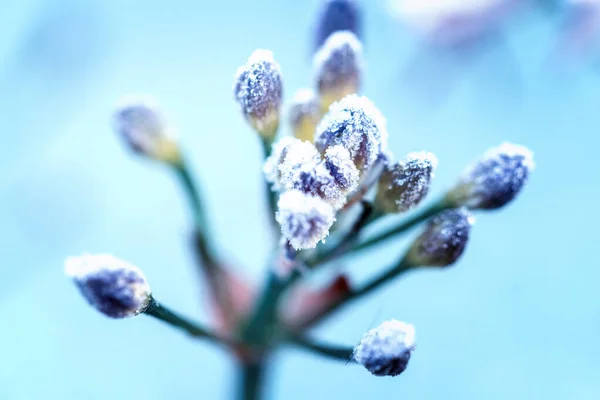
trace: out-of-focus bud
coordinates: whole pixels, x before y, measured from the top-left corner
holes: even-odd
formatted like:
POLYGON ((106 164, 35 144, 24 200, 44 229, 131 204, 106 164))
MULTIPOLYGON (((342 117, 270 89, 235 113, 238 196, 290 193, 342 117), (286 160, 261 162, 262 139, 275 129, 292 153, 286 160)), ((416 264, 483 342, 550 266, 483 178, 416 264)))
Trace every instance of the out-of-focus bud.
POLYGON ((364 63, 361 43, 352 32, 346 31, 339 31, 330 36, 319 51, 315 53, 313 62, 316 82, 321 100, 321 106, 323 111, 327 111, 331 104, 342 99, 349 94, 354 94, 358 92, 364 63))
POLYGON ((289 118, 295 137, 302 140, 311 142, 314 138, 315 129, 321 118, 320 103, 319 99, 313 90, 309 89, 299 89, 294 96, 289 111, 289 118))
POLYGON ((361 16, 359 7, 356 0, 324 0, 317 21, 315 32, 315 51, 319 49, 329 36, 334 33, 340 31, 350 31, 360 38, 361 24, 361 16))
POLYGON ((359 172, 351 158, 348 150, 342 146, 337 145, 327 148, 325 155, 325 165, 336 184, 340 189, 346 193, 349 193, 357 189, 359 181, 359 172))
POLYGON ((265 161, 263 168, 263 173, 265 174, 265 178, 267 182, 271 183, 271 187, 273 191, 280 191, 283 187, 281 180, 281 173, 279 169, 280 165, 285 159, 290 146, 295 143, 302 143, 299 139, 292 137, 284 137, 272 145, 272 151, 269 157, 265 161))
POLYGON ((482 158, 471 165, 463 174, 454 188, 449 191, 446 198, 449 204, 456 207, 463 205, 471 209, 496 209, 505 205, 515 198, 528 181, 529 174, 534 168, 533 155, 531 151, 523 146, 505 143, 487 151, 482 158))
POLYGON ((248 121, 257 132, 266 139, 272 140, 278 129, 282 99, 282 78, 279 65, 275 61, 271 51, 259 49, 253 52, 246 64, 240 67, 237 72, 234 83, 234 95, 241 108, 242 112, 248 121))
POLYGON ((145 277, 140 269, 111 255, 102 254, 98 255, 87 255, 68 258, 65 263, 65 273, 72 278, 80 291, 89 304, 102 313, 112 318, 122 318, 134 316, 144 312, 151 300, 151 291, 145 277))
POLYGON ((287 190, 297 189, 304 193, 319 197, 323 199, 336 209, 340 208, 345 204, 346 198, 346 191, 339 187, 334 178, 330 173, 316 148, 309 142, 302 142, 298 141, 287 147, 285 159, 280 163, 279 168, 281 176, 280 181, 282 186, 287 190))
POLYGON ((173 138, 171 130, 165 121, 158 108, 154 99, 140 96, 127 96, 121 100, 117 106, 113 116, 113 128, 118 135, 122 137, 130 148, 137 153, 167 163, 176 164, 181 162, 181 157, 177 141, 173 138))
POLYGON ((354 95, 350 95, 332 105, 329 111, 317 127, 315 135, 315 146, 324 155, 328 148, 338 145, 343 147, 348 151, 353 162, 361 173, 373 166, 387 146, 387 133, 385 119, 370 100, 365 97, 361 97, 354 95))
POLYGON ((416 347, 414 326, 410 324, 396 320, 389 320, 377 327, 368 331, 363 337, 360 342, 356 347, 353 356, 354 360, 361 364, 371 373, 376 376, 396 376, 402 373, 406 368, 412 353, 416 347))
POLYGON ((468 241, 470 230, 474 222, 474 218, 470 212, 465 208, 453 209, 444 211, 432 218, 425 230, 413 243, 406 256, 405 261, 412 266, 437 266, 441 267, 451 265, 460 257, 464 250, 468 241))
POLYGON ((408 154, 406 161, 402 161, 391 165, 387 165, 380 177, 377 194, 375 200, 375 207, 380 210, 386 213, 394 213, 406 211, 418 205, 426 196, 437 165, 437 159, 434 154, 427 152, 414 152, 408 154))
POLYGON ((276 214, 276 220, 280 224, 283 238, 289 241, 292 246, 297 250, 313 248, 328 236, 330 228, 335 221, 334 209, 326 202, 321 198, 309 195, 297 190, 293 190, 285 192, 281 195, 278 203, 278 210, 276 214))

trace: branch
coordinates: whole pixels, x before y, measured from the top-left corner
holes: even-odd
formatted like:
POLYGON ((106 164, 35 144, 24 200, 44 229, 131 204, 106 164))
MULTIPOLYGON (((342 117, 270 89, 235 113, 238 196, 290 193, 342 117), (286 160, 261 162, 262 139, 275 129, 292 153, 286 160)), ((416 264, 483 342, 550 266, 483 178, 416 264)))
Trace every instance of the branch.
MULTIPOLYGON (((275 219, 275 214, 277 210, 277 193, 271 189, 270 183, 263 179, 265 185, 266 195, 268 202, 268 207, 269 223, 272 227, 275 232, 279 232, 279 228, 277 223, 275 219)), ((273 140, 268 139, 261 136, 261 142, 263 150, 263 161, 267 159, 271 153, 273 140)))
POLYGON ((288 342, 300 348, 325 357, 347 362, 353 362, 354 348, 346 346, 319 343, 303 336, 292 336, 288 338, 288 342))
POLYGON ((263 385, 265 365, 261 361, 249 362, 240 364, 239 369, 240 369, 239 374, 240 374, 238 386, 238 399, 243 400, 258 400, 262 398, 263 385))

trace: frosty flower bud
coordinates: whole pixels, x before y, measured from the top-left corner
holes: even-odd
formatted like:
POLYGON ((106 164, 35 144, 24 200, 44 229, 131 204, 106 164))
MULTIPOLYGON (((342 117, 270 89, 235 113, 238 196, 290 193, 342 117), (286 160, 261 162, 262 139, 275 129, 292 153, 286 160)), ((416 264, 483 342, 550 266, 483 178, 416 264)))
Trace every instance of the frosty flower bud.
POLYGON ((413 266, 447 266, 452 264, 460 257, 464 250, 468 241, 470 230, 474 222, 474 218, 470 212, 464 208, 443 211, 431 220, 425 230, 415 241, 409 250, 405 260, 409 264, 413 266))
POLYGON ((325 155, 325 164, 330 174, 333 178, 335 182, 344 192, 348 193, 353 191, 358 187, 359 177, 359 172, 352 160, 349 151, 342 146, 337 145, 327 148, 325 155))
POLYGON ((285 159, 289 147, 295 143, 302 143, 299 139, 291 137, 284 137, 272 145, 272 150, 270 156, 265 161, 263 167, 263 171, 266 181, 272 184, 271 186, 272 190, 277 191, 281 190, 283 187, 281 181, 281 173, 279 169, 280 165, 285 159))
POLYGON ((361 97, 354 95, 349 95, 340 101, 333 104, 317 128, 315 135, 315 145, 320 152, 324 154, 328 148, 337 145, 344 147, 348 151, 355 166, 362 172, 370 168, 377 160, 387 145, 387 133, 385 119, 370 100, 365 97, 361 97))
POLYGON ((129 96, 121 100, 117 106, 113 116, 113 127, 117 134, 122 137, 130 148, 137 153, 141 154, 160 161, 175 164, 181 161, 179 149, 176 141, 171 135, 170 129, 157 107, 153 99, 146 97, 141 97, 129 96))
POLYGON ((278 210, 276 214, 276 220, 280 224, 283 238, 289 241, 292 246, 297 250, 312 248, 316 247, 318 243, 326 238, 332 225, 335 221, 334 209, 326 202, 323 199, 306 194, 298 190, 292 190, 281 194, 278 204, 278 210))
POLYGON ((294 136, 302 140, 311 142, 314 138, 314 134, 316 127, 319 122, 321 117, 320 104, 319 100, 313 90, 309 89, 299 89, 294 96, 289 111, 289 118, 294 134, 294 136))
POLYGON ((323 44, 330 35, 338 31, 350 31, 360 38, 360 10, 355 0, 324 0, 317 20, 315 36, 315 50, 322 46, 323 44))
POLYGON ((375 203, 375 207, 384 212, 389 213, 393 213, 406 211, 416 206, 424 199, 428 192, 431 179, 437 164, 437 159, 434 154, 426 152, 414 152, 407 155, 407 160, 386 166, 380 177, 375 203))
POLYGON ((354 94, 358 92, 363 66, 363 59, 362 46, 360 42, 352 32, 346 31, 340 31, 332 34, 325 42, 321 49, 314 54, 313 66, 315 73, 315 78, 321 100, 322 109, 326 111, 331 104, 341 99, 350 94, 354 94))
POLYGON ((396 320, 389 320, 377 327, 368 331, 363 337, 360 342, 356 347, 353 356, 356 362, 360 363, 370 372, 376 376, 396 376, 402 373, 406 368, 412 353, 416 347, 415 338, 415 330, 413 325, 396 320))
POLYGON ((531 151, 523 146, 505 143, 487 151, 484 156, 472 165, 464 172, 456 186, 450 190, 446 199, 454 206, 465 206, 471 209, 496 209, 505 205, 514 199, 527 182, 530 172, 534 169, 533 155, 531 151))
POLYGON ((272 52, 267 50, 256 50, 252 54, 245 65, 240 67, 237 72, 234 84, 234 95, 241 108, 243 114, 255 130, 265 138, 272 139, 276 133, 279 123, 279 116, 282 100, 282 79, 279 66, 274 59, 272 52))
POLYGON ((88 255, 68 258, 65 263, 65 273, 72 278, 80 291, 89 304, 104 314, 112 318, 123 318, 137 315, 146 309, 151 299, 151 293, 150 288, 141 270, 137 267, 121 260, 111 255, 102 254, 98 255, 88 255))

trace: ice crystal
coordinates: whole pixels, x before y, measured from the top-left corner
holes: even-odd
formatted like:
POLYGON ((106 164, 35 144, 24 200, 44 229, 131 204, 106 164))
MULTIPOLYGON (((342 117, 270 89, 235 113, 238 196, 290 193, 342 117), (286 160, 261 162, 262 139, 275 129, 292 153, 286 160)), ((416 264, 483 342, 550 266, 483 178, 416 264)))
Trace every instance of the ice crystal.
POLYGON ((303 249, 314 248, 318 243, 326 238, 332 225, 335 221, 334 208, 322 199, 302 192, 298 190, 291 190, 281 194, 278 204, 278 210, 276 216, 276 220, 280 224, 283 237, 297 250, 303 249))
POLYGON ((361 97, 354 95, 349 95, 340 101, 333 104, 317 128, 315 135, 315 145, 322 154, 331 146, 340 145, 347 149, 354 164, 361 172, 371 167, 376 161, 387 146, 387 133, 385 119, 370 100, 365 97, 361 97))
POLYGON ((72 278, 83 296, 91 305, 107 316, 114 318, 122 318, 134 316, 144 311, 150 300, 150 288, 141 270, 137 267, 121 260, 111 255, 103 254, 99 255, 88 255, 68 258, 65 263, 65 273, 72 278))
POLYGON ((389 320, 377 327, 368 331, 363 337, 360 342, 356 347, 354 353, 354 359, 375 376, 396 376, 402 373, 406 368, 412 353, 416 347, 415 338, 415 330, 413 325, 396 320, 389 320))
POLYGON ((458 184, 449 192, 448 199, 456 205, 464 205, 472 209, 494 209, 502 207, 515 198, 528 181, 529 175, 534 168, 533 155, 531 151, 523 146, 507 143, 486 151, 483 157, 468 167, 459 180, 458 184))
POLYGON ((377 207, 383 211, 391 213, 407 211, 420 203, 426 196, 437 165, 437 159, 434 154, 426 152, 414 152, 409 153, 406 160, 391 165, 387 165, 380 177, 377 194, 375 202, 377 207))
POLYGON ((315 50, 319 48, 326 40, 330 35, 338 31, 350 31, 360 38, 360 10, 355 0, 326 0, 323 3, 317 22, 315 36, 315 50))
POLYGON ((265 174, 265 178, 271 185, 272 190, 277 191, 281 190, 283 187, 281 183, 281 174, 279 168, 280 164, 284 161, 287 154, 287 150, 292 144, 301 142, 300 140, 292 137, 284 137, 272 145, 272 150, 270 156, 265 161, 263 168, 263 173, 265 174))
POLYGON ((409 251, 407 260, 413 265, 418 266, 446 266, 454 263, 460 256, 463 252, 469 239, 470 230, 475 220, 471 213, 465 208, 460 208, 443 211, 432 219, 428 224, 425 230, 414 242, 409 251))
POLYGON ((241 108, 242 112, 258 132, 267 136, 274 136, 279 120, 279 113, 282 101, 282 79, 279 65, 275 61, 271 51, 259 49, 254 51, 246 63, 238 69, 234 83, 234 95, 241 108))
POLYGON ((329 172, 338 186, 346 192, 352 192, 357 188, 359 180, 359 172, 353 162, 347 149, 339 145, 328 147, 325 153, 325 164, 329 172))

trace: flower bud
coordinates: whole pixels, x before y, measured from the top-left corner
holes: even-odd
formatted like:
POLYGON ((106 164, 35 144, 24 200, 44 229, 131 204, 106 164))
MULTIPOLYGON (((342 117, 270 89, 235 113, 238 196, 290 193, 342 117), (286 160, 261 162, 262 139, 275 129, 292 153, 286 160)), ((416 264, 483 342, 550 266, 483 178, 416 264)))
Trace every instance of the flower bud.
POLYGON ((373 166, 381 154, 387 148, 387 133, 385 119, 370 100, 365 97, 359 97, 355 95, 349 95, 340 101, 333 104, 328 112, 318 126, 315 135, 315 145, 320 152, 324 154, 331 146, 340 145, 348 151, 353 162, 361 173, 373 166))
POLYGON ((432 218, 425 230, 414 242, 408 252, 405 261, 412 266, 437 266, 441 267, 451 265, 460 257, 464 250, 468 241, 470 230, 475 220, 471 213, 465 208, 453 209, 444 211, 432 218))
POLYGON ((137 267, 108 254, 88 255, 68 258, 65 263, 65 273, 72 278, 83 296, 94 308, 111 318, 122 318, 134 316, 144 312, 151 300, 151 290, 141 270, 137 267))
POLYGON ((356 347, 353 356, 355 361, 361 364, 370 372, 376 376, 396 376, 402 373, 406 368, 412 353, 416 347, 415 338, 415 330, 413 325, 396 320, 389 320, 377 327, 368 331, 363 337, 360 342, 356 347))
POLYGON ((113 127, 117 134, 122 137, 131 149, 137 153, 144 155, 157 160, 173 164, 179 163, 181 158, 177 142, 171 135, 170 128, 165 122, 153 99, 146 97, 129 96, 122 99, 117 106, 113 116, 113 127))
POLYGON ((309 89, 299 89, 294 96, 289 111, 289 118, 294 134, 294 136, 302 140, 312 142, 314 138, 315 129, 320 120, 321 116, 320 105, 319 100, 313 90, 309 89))
POLYGON ((334 209, 326 202, 323 199, 303 193, 298 190, 291 190, 281 194, 278 204, 278 210, 276 214, 276 220, 280 224, 283 238, 289 241, 292 246, 297 250, 313 248, 328 236, 329 230, 335 221, 334 209))
POLYGON ((272 150, 270 156, 265 161, 263 168, 263 173, 265 174, 265 178, 267 182, 271 183, 271 189, 274 191, 280 191, 283 187, 281 180, 281 173, 279 169, 280 165, 285 159, 290 146, 295 143, 302 143, 299 139, 291 137, 284 137, 272 145, 272 150))
POLYGON ((325 153, 325 164, 330 174, 333 178, 337 186, 346 193, 352 192, 357 189, 359 181, 359 172, 353 162, 347 149, 339 145, 328 147, 325 153))
POLYGON ((424 199, 428 192, 431 179, 434 175, 434 171, 437 166, 437 159, 434 154, 426 152, 414 152, 408 154, 407 160, 386 166, 380 177, 377 194, 375 200, 375 207, 384 212, 391 213, 404 212, 416 206, 424 199))
POLYGON ((317 21, 315 35, 315 50, 322 46, 323 44, 330 35, 338 31, 350 31, 360 38, 360 10, 355 0, 324 0, 317 21))
POLYGON ((533 155, 531 151, 523 146, 505 143, 487 151, 484 156, 472 165, 464 172, 456 186, 447 193, 447 201, 454 206, 465 206, 471 209, 496 209, 502 207, 514 199, 527 182, 530 172, 534 169, 533 155))
POLYGON ((360 84, 361 75, 363 68, 363 56, 361 43, 353 33, 348 31, 340 31, 334 33, 326 40, 324 44, 314 55, 313 66, 315 73, 315 78, 321 100, 321 107, 326 112, 331 104, 342 99, 349 94, 354 94, 358 92, 360 84))
POLYGON ((237 72, 234 84, 234 95, 241 108, 242 112, 248 121, 259 134, 267 139, 271 140, 276 134, 279 122, 282 99, 282 79, 279 66, 274 59, 272 52, 268 50, 256 50, 252 54, 245 65, 241 66, 237 72))

